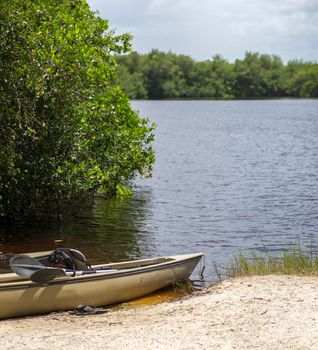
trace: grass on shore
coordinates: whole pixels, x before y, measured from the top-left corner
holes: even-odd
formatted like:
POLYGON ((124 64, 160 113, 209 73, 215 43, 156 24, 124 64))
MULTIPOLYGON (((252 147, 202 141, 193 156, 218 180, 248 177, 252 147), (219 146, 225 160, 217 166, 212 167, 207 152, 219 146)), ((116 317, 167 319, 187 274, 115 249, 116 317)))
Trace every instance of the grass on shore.
POLYGON ((295 275, 318 275, 318 256, 314 254, 312 250, 305 251, 300 246, 293 248, 289 251, 286 251, 277 256, 271 256, 268 252, 262 255, 258 254, 254 251, 248 257, 242 253, 235 257, 232 265, 228 268, 226 268, 226 273, 228 277, 230 277, 276 274, 295 275))

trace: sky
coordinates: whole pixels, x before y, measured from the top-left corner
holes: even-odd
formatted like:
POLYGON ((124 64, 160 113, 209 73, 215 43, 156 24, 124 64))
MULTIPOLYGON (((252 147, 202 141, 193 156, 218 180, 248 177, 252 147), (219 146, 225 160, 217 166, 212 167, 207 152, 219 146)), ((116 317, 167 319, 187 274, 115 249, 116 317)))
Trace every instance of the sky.
POLYGON ((128 32, 133 35, 133 50, 144 54, 154 48, 163 51, 171 51, 178 54, 186 54, 197 60, 204 60, 209 59, 217 53, 232 62, 238 58, 243 58, 246 51, 278 55, 286 62, 293 59, 309 60, 318 62, 318 0, 87 0, 93 11, 98 10, 100 16, 109 20, 110 28, 115 29, 117 34, 128 32))

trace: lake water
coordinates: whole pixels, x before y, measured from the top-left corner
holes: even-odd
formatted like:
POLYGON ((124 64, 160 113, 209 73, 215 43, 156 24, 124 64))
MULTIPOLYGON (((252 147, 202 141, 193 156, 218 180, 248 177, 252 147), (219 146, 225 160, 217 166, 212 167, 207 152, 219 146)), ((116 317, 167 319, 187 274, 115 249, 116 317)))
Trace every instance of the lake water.
POLYGON ((97 262, 201 251, 205 253, 206 275, 208 280, 213 278, 213 265, 226 266, 232 261, 233 256, 248 249, 279 251, 297 242, 317 249, 318 243, 318 100, 287 100, 228 101, 133 101, 132 105, 144 117, 148 117, 157 123, 155 147, 156 161, 152 179, 136 179, 133 196, 129 199, 106 201, 98 198, 92 210, 81 212, 71 220, 63 223, 44 224, 33 227, 18 226, 0 228, 0 250, 17 252, 53 249, 56 245, 75 247, 85 252, 92 262, 97 262))

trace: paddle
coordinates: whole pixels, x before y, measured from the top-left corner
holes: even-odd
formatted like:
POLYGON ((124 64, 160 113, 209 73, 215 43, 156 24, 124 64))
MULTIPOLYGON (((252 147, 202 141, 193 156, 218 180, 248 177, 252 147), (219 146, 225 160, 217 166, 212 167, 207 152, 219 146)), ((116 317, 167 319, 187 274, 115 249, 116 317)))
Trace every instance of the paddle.
POLYGON ((45 283, 52 280, 57 277, 71 277, 83 275, 93 274, 119 271, 117 270, 108 269, 100 270, 95 270, 81 271, 67 270, 51 267, 44 267, 44 269, 41 269, 33 273, 30 277, 30 278, 33 282, 40 283, 45 283))
POLYGON ((42 264, 37 260, 28 256, 22 255, 18 255, 13 257, 10 259, 10 266, 15 273, 20 276, 29 277, 35 272, 41 269, 45 269, 45 266, 42 264))
POLYGON ((10 265, 12 269, 17 275, 22 276, 30 277, 31 281, 38 283, 45 283, 52 280, 57 277, 69 277, 81 275, 101 273, 118 271, 117 270, 107 269, 96 270, 80 271, 69 270, 53 267, 47 267, 42 264, 37 260, 30 257, 21 255, 13 257, 10 261, 10 265))

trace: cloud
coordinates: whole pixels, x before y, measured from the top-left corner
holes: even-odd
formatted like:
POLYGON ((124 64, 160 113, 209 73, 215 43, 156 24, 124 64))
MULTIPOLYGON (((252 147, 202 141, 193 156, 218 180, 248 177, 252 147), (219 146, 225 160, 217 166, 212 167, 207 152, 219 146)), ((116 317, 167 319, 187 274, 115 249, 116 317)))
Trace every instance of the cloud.
POLYGON ((99 9, 101 16, 109 19, 111 27, 116 28, 120 32, 130 31, 134 37, 134 49, 140 52, 149 52, 153 47, 164 51, 171 50, 175 52, 188 54, 197 59, 207 59, 218 53, 231 60, 242 57, 246 51, 255 51, 272 54, 277 54, 286 60, 296 58, 318 60, 318 47, 317 43, 318 31, 318 0, 173 0, 135 0, 134 2, 126 0, 88 0, 93 9, 99 9))

